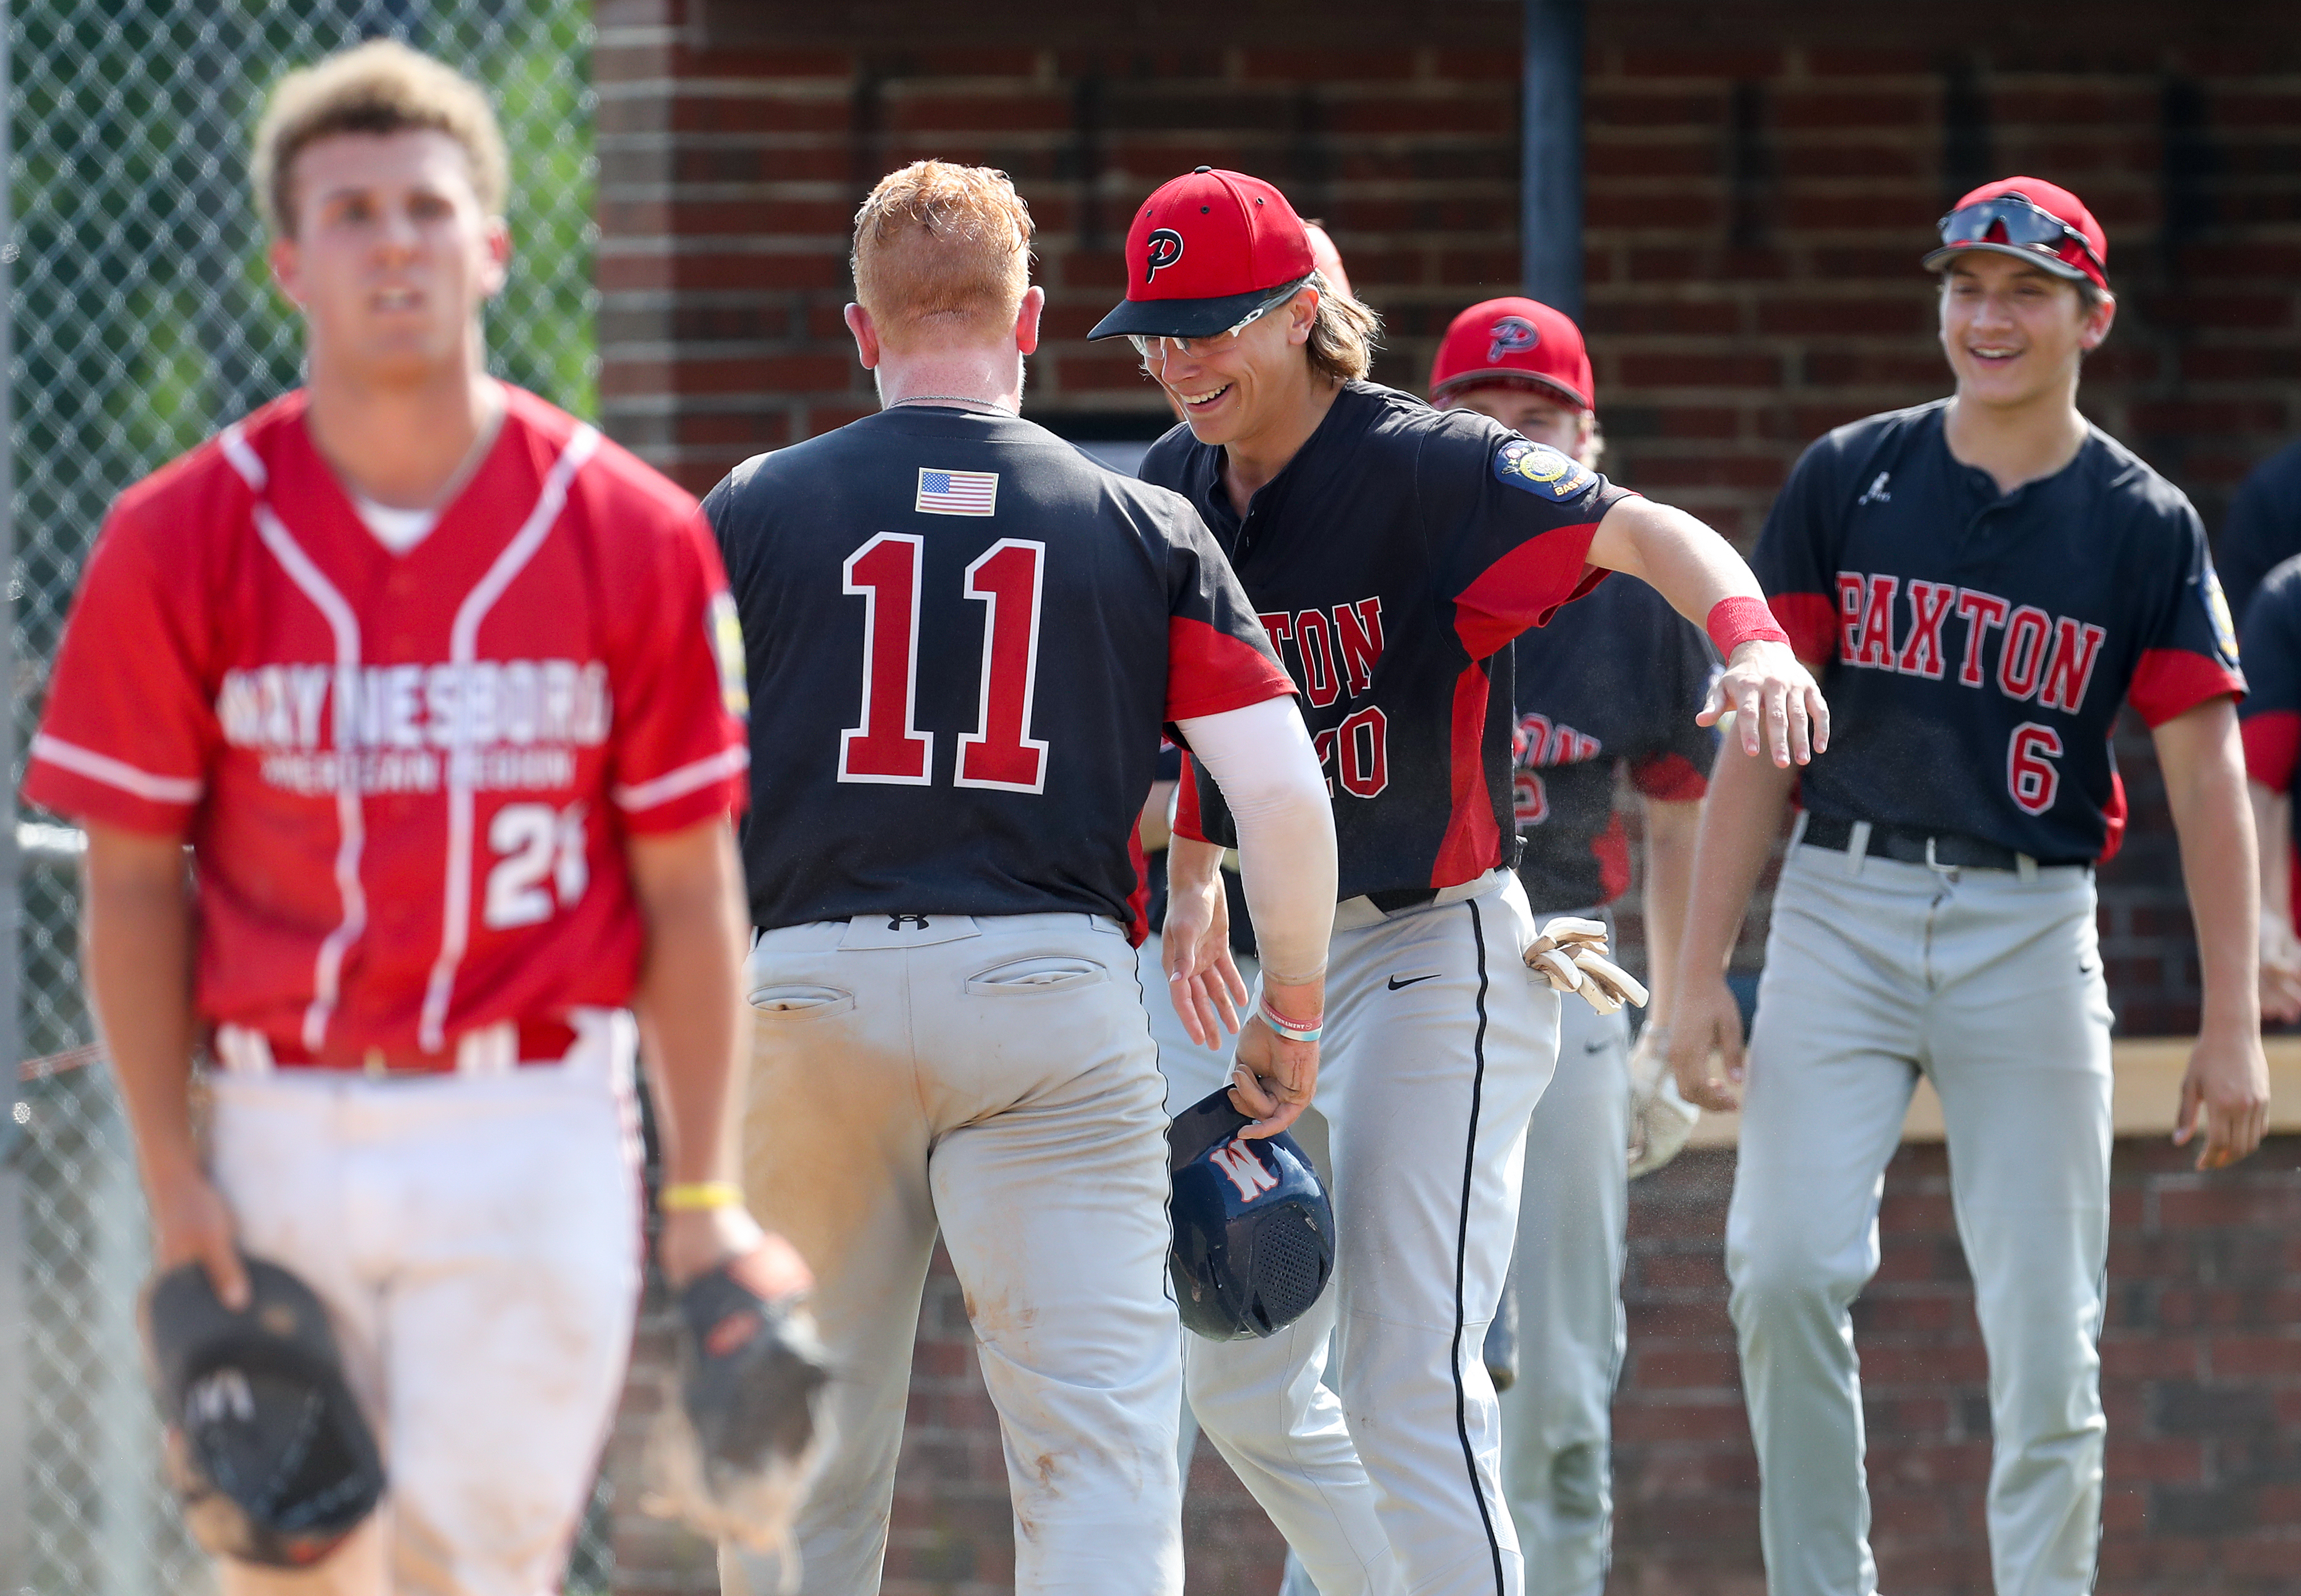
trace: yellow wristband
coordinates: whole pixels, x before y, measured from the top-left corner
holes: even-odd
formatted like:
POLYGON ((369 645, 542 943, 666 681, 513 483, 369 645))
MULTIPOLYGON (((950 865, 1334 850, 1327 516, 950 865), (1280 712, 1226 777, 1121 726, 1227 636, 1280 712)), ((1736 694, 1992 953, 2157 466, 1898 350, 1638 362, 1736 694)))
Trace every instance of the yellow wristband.
POLYGON ((664 1185, 658 1195, 658 1207, 665 1212, 701 1211, 740 1207, 744 1203, 744 1193, 740 1184, 731 1181, 711 1181, 698 1182, 679 1182, 664 1185))

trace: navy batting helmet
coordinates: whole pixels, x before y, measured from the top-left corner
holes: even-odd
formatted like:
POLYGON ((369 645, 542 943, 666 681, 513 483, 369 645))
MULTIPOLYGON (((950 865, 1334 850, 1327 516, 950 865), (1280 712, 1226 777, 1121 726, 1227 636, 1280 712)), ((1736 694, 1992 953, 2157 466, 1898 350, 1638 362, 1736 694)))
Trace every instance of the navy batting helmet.
POLYGON ((1332 1274, 1335 1250, 1334 1215, 1323 1185, 1301 1147, 1284 1133, 1251 1141, 1237 1134, 1252 1121, 1233 1106, 1226 1090, 1217 1091, 1176 1116, 1169 1128, 1173 1241, 1168 1262, 1182 1322, 1199 1335, 1217 1341, 1269 1336, 1298 1318, 1316 1302, 1332 1274))
POLYGON ((384 1473, 374 1438, 347 1387, 324 1308, 306 1284, 277 1265, 247 1258, 251 1299, 237 1313, 218 1299, 204 1266, 186 1264, 153 1281, 142 1306, 146 1347, 164 1419, 166 1470, 193 1536, 210 1553, 273 1567, 306 1568, 331 1554, 373 1510, 384 1488, 384 1473))

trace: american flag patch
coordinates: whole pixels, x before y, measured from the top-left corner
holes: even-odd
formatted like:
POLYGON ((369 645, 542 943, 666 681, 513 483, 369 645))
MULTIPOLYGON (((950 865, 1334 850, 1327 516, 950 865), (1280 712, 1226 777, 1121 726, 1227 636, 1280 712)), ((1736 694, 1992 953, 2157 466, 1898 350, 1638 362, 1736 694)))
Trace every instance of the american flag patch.
POLYGON ((915 508, 917 512, 946 514, 987 516, 994 514, 999 473, 965 471, 941 471, 920 468, 915 508))

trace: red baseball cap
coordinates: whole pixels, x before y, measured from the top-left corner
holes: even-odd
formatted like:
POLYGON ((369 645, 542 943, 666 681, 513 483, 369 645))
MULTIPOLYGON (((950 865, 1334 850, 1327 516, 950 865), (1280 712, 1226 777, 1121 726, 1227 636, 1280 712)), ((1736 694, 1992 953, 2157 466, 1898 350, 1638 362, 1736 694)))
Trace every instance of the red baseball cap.
POLYGON ((1144 203, 1131 224, 1124 254, 1128 269, 1126 298, 1090 331, 1090 339, 1125 335, 1194 338, 1214 336, 1235 325, 1277 292, 1308 279, 1316 265, 1304 224, 1283 194, 1272 185, 1244 174, 1201 166, 1161 186, 1144 203))
POLYGON ((1554 308, 1524 297, 1506 297, 1481 302, 1461 312, 1452 321, 1434 362, 1429 383, 1434 402, 1452 393, 1490 383, 1519 381, 1542 389, 1583 410, 1594 409, 1594 379, 1583 336, 1572 319, 1554 308))
POLYGON ((2071 280, 2090 280, 2106 288, 2106 241, 2104 230, 2084 204, 2068 189, 2034 178, 2017 175, 1983 186, 1965 195, 1940 221, 1941 246, 1924 256, 1923 265, 1937 272, 1962 251, 1978 249, 2009 255, 2071 280))

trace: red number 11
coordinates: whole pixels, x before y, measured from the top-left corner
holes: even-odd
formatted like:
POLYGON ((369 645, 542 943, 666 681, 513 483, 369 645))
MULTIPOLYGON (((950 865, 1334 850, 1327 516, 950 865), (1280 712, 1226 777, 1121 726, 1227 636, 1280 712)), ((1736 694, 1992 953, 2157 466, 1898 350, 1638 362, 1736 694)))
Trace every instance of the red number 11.
MULTIPOLYGON (((866 599, 861 723, 841 732, 840 781, 922 785, 932 781, 933 733, 918 730, 916 723, 922 537, 883 531, 858 549, 843 565, 843 591, 866 599)), ((1043 791, 1047 743, 1028 735, 1034 701, 1044 543, 1002 539, 967 567, 966 593, 986 606, 978 728, 960 737, 955 785, 1035 793, 1043 791)))

